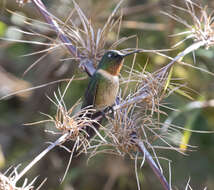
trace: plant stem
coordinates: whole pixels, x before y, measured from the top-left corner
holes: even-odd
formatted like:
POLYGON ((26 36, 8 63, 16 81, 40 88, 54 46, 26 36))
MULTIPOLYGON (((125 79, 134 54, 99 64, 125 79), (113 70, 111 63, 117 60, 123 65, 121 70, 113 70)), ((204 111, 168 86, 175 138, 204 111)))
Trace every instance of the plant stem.
POLYGON ((159 180, 161 184, 162 185, 164 190, 170 190, 170 186, 163 174, 161 172, 157 165, 153 159, 150 153, 148 152, 143 143, 141 140, 137 139, 136 141, 135 139, 136 144, 138 147, 140 151, 145 157, 145 158, 149 165, 152 169, 155 174, 159 180))
POLYGON ((51 150, 55 147, 63 143, 64 142, 65 142, 69 135, 69 133, 67 133, 63 135, 53 143, 50 145, 38 155, 20 172, 15 178, 14 181, 13 179, 14 185, 15 185, 19 179, 23 177, 23 175, 29 171, 36 163, 40 160, 51 150))
POLYGON ((82 66, 89 76, 92 76, 95 71, 95 69, 93 65, 90 60, 89 60, 84 57, 79 53, 77 48, 73 45, 69 38, 67 37, 63 31, 59 26, 55 20, 54 20, 52 15, 48 12, 45 6, 42 2, 41 0, 32 0, 32 1, 47 23, 50 24, 50 25, 57 34, 60 39, 66 47, 71 54, 72 55, 76 57, 81 59, 82 61, 84 58, 85 62, 82 66))

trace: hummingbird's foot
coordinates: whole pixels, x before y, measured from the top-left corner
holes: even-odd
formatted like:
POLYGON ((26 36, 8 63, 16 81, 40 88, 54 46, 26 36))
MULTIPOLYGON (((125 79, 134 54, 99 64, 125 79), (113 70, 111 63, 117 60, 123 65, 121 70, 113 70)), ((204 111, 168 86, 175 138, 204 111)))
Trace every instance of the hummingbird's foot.
MULTIPOLYGON (((113 106, 109 106, 103 110, 104 114, 108 113, 109 114, 113 117, 114 117, 114 111, 113 106)), ((106 116, 105 115, 105 117, 106 117, 106 116)))
POLYGON ((98 121, 103 119, 102 118, 105 118, 106 119, 106 114, 107 112, 105 112, 105 110, 102 110, 102 111, 98 111, 93 114, 92 119, 97 119, 97 118, 100 118, 100 119, 98 119, 98 121), (102 118, 99 117, 102 117, 102 118))
POLYGON ((130 135, 131 139, 131 142, 134 143, 135 143, 136 138, 137 140, 137 135, 136 131, 132 131, 130 135))
POLYGON ((110 114, 114 115, 114 111, 115 112, 113 108, 113 106, 109 106, 109 110, 110 114))

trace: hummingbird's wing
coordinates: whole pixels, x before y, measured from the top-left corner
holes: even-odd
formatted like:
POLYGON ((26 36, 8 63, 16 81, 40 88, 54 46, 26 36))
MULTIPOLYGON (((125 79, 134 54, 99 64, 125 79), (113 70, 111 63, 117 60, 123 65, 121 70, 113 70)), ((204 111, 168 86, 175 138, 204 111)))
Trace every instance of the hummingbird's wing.
POLYGON ((100 78, 98 73, 95 73, 92 77, 90 81, 87 89, 85 94, 84 101, 82 107, 82 108, 86 107, 90 105, 94 105, 96 97, 96 93, 98 88, 98 85, 100 78))
MULTIPOLYGON (((82 108, 84 108, 91 105, 94 106, 96 99, 96 97, 100 82, 101 78, 100 74, 96 72, 91 78, 87 89, 85 93, 84 102, 83 100, 82 108)), ((95 119, 98 121, 96 122, 92 122, 93 127, 89 126, 86 126, 86 133, 90 136, 88 137, 93 137, 96 133, 95 129, 93 128, 98 129, 100 126, 99 122, 100 124, 102 121, 103 117, 102 117, 98 119, 95 119)), ((90 113, 86 114, 87 117, 92 119, 98 118, 99 116, 103 114, 104 113, 98 112, 94 113, 90 113)))

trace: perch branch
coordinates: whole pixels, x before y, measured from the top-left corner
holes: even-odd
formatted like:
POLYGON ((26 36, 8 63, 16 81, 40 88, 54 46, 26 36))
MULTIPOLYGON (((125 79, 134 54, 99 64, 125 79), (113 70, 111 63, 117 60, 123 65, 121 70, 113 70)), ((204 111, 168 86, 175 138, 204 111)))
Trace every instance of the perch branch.
POLYGON ((16 184, 19 179, 23 177, 24 174, 25 176, 25 172, 26 173, 40 160, 51 150, 55 147, 61 144, 66 141, 66 140, 69 136, 69 133, 67 133, 63 135, 53 143, 51 144, 44 150, 38 155, 23 169, 16 177, 13 181, 14 184, 16 184))
POLYGON ((71 54, 72 55, 76 57, 82 59, 80 60, 85 60, 83 64, 81 66, 86 72, 89 76, 92 76, 95 71, 95 69, 93 66, 92 61, 89 61, 91 60, 85 58, 79 53, 77 48, 73 45, 69 38, 68 38, 60 27, 54 19, 52 15, 48 12, 45 6, 42 2, 41 0, 32 0, 33 3, 37 9, 41 14, 45 20, 52 28, 57 34, 59 38, 60 39, 71 54))
POLYGON ((155 175, 156 175, 164 189, 165 190, 170 190, 170 188, 169 184, 164 176, 161 172, 157 165, 153 159, 150 153, 149 153, 144 145, 144 144, 141 140, 137 139, 135 140, 134 140, 140 152, 144 155, 147 162, 153 171, 155 175))

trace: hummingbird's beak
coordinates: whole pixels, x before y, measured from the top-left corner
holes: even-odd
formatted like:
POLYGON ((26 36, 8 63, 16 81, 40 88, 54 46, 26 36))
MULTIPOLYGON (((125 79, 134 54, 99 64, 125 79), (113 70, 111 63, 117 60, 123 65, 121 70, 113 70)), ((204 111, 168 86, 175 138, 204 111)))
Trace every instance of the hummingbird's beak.
POLYGON ((120 55, 123 57, 125 57, 132 54, 136 53, 140 53, 140 50, 134 50, 134 51, 124 54, 120 55))

